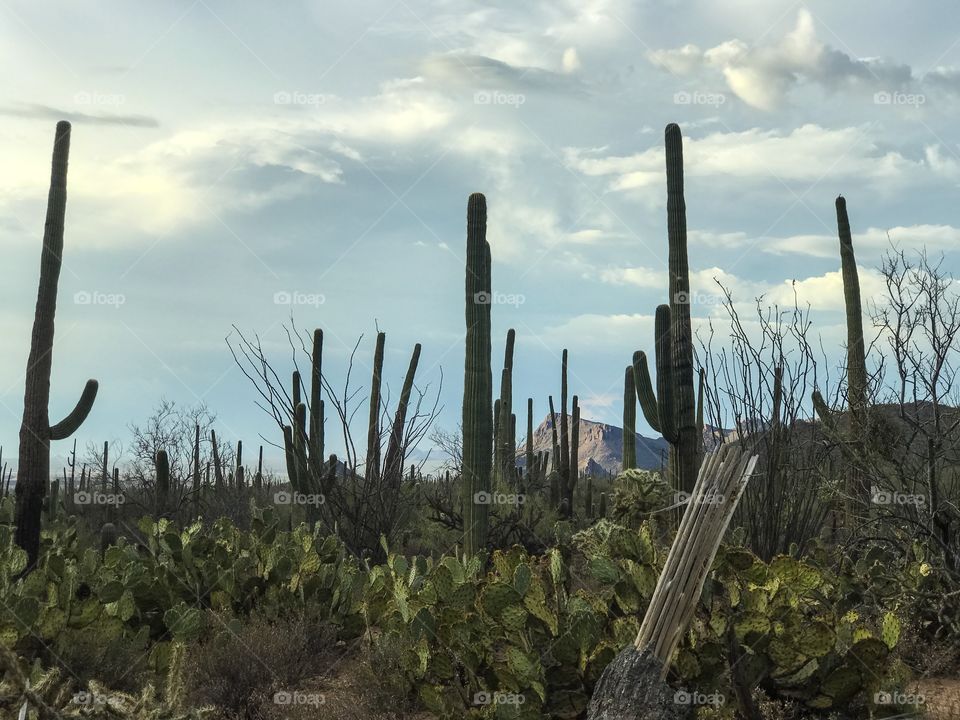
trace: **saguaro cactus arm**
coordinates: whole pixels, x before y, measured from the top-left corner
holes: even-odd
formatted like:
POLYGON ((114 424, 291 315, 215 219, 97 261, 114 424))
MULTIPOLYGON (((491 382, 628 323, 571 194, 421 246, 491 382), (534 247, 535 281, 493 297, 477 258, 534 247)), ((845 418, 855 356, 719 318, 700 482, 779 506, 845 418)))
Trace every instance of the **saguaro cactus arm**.
POLYGON ((72 411, 60 422, 50 427, 50 440, 62 440, 71 436, 82 424, 92 409, 98 390, 98 381, 90 378, 86 383, 80 398, 72 411))
POLYGON ((657 389, 655 395, 653 390, 645 353, 639 352, 634 354, 634 379, 641 408, 648 423, 670 443, 678 443, 677 416, 675 401, 675 386, 672 362, 671 311, 668 305, 662 304, 657 307, 655 318, 655 339, 657 376, 656 381, 657 389))

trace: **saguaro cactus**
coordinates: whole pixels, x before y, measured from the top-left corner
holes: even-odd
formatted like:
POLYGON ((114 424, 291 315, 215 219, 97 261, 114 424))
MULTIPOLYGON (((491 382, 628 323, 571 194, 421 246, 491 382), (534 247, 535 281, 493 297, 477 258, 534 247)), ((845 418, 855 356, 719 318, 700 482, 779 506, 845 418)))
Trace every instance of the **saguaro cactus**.
POLYGON ((669 124, 665 131, 669 253, 671 329, 673 380, 676 384, 677 442, 672 446, 680 489, 692 493, 699 469, 699 459, 695 410, 695 399, 693 373, 693 348, 690 306, 690 287, 687 248, 686 215, 684 193, 684 175, 681 131, 677 124, 669 124))
POLYGON ((156 453, 155 460, 156 488, 156 515, 163 516, 168 510, 170 486, 170 467, 168 455, 165 450, 160 450, 156 453))
POLYGON ((18 470, 16 486, 15 541, 28 554, 28 567, 32 567, 38 559, 43 499, 49 480, 50 441, 65 439, 74 433, 84 421, 92 408, 99 387, 96 380, 88 380, 76 406, 61 422, 51 426, 49 420, 49 402, 57 292, 63 252, 67 172, 71 125, 67 122, 59 122, 56 127, 50 184, 41 257, 39 286, 25 381, 24 408, 20 433, 18 470))
POLYGON ((665 130, 669 255, 669 307, 665 316, 658 306, 656 337, 657 346, 658 396, 666 390, 670 397, 661 396, 654 401, 649 374, 643 375, 646 365, 644 354, 634 356, 635 382, 639 400, 647 421, 670 442, 669 468, 674 488, 689 493, 693 490, 701 459, 696 418, 696 400, 693 377, 693 348, 690 313, 690 291, 683 175, 682 137, 679 126, 670 123, 665 130), (662 382, 661 370, 669 370, 670 382, 662 382), (666 426, 665 430, 654 427, 654 421, 666 426), (661 409, 656 416, 651 412, 658 404, 661 409), (660 357, 661 347, 664 352, 663 363, 660 357), (666 337, 661 331, 666 328, 666 337))
POLYGON ((394 418, 384 463, 384 476, 396 487, 400 486, 403 474, 403 463, 405 451, 405 430, 408 407, 421 352, 421 343, 416 343, 402 387, 396 412, 394 418))
POLYGON ((493 433, 492 422, 491 327, 491 269, 490 246, 486 239, 486 201, 481 193, 473 193, 468 200, 467 223, 467 241, 465 281, 465 315, 466 325, 463 418, 462 476, 463 480, 464 554, 470 557, 484 548, 487 540, 489 513, 489 504, 475 501, 478 493, 489 493, 491 486, 491 474, 493 433))
POLYGON ((499 416, 495 419, 496 445, 495 449, 496 465, 496 473, 499 480, 506 484, 511 483, 515 476, 514 470, 515 462, 515 434, 512 425, 512 376, 515 339, 515 330, 511 328, 507 332, 504 357, 504 366, 501 373, 501 383, 499 403, 499 416))
MULTIPOLYGON (((570 482, 570 454, 568 418, 567 409, 568 381, 568 350, 563 348, 561 363, 561 403, 560 426, 560 467, 559 480, 562 498, 561 505, 568 497, 570 482)), ((562 514, 567 518, 573 510, 568 503, 562 510, 562 514)))
POLYGON ((378 481, 380 472, 380 455, 381 451, 380 438, 380 418, 382 373, 384 357, 385 333, 379 332, 377 336, 374 361, 372 375, 369 408, 368 431, 366 457, 366 473, 368 480, 378 481))
MULTIPOLYGON (((847 390, 850 419, 849 431, 852 452, 858 457, 863 457, 864 434, 867 426, 867 410, 868 380, 866 367, 865 346, 862 318, 862 306, 859 279, 845 199, 839 195, 835 203, 837 217, 842 277, 846 315, 847 337, 847 390)), ((869 486, 862 468, 855 463, 847 477, 845 517, 846 527, 853 527, 864 505, 869 502, 869 486)), ((818 414, 824 422, 832 424, 830 410, 819 391, 815 390, 813 394, 813 403, 818 414)))
POLYGON ((632 366, 628 366, 625 371, 624 387, 623 426, 622 457, 622 469, 625 471, 636 467, 636 411, 637 397, 632 366))

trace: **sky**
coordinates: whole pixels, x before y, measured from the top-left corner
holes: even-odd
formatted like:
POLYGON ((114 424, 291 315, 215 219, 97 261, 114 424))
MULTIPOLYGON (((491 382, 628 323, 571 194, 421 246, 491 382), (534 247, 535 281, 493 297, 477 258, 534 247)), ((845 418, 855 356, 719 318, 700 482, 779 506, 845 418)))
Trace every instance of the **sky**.
MULTIPOLYGON (((283 378, 291 367, 285 324, 325 330, 325 374, 339 387, 359 337, 354 375, 365 398, 377 328, 387 333, 384 378, 396 398, 414 343, 423 343, 418 385, 440 395, 438 426, 453 430, 459 422, 463 367, 465 211, 470 192, 486 193, 493 268, 494 370, 509 327, 517 331, 514 395, 519 413, 533 396, 538 422, 559 390, 561 350, 570 350, 571 392, 579 395, 585 418, 620 424, 624 368, 637 348, 652 351, 654 307, 668 299, 663 127, 677 121, 683 130, 694 326, 722 318, 717 280, 741 303, 792 304, 794 287, 834 363, 845 342, 833 199, 846 196, 865 300, 882 298, 879 262, 888 242, 945 253, 945 269, 956 271, 960 221, 955 210, 960 157, 955 119, 960 103, 960 5, 937 0, 909 6, 897 2, 565 0, 478 3, 465 0, 293 0, 280 4, 229 0, 174 0, 162 3, 0 1, 0 211, 5 273, 0 288, 0 445, 15 455, 34 306, 54 127, 59 118, 73 122, 63 271, 60 280, 50 411, 55 420, 69 412, 89 376, 101 382, 94 410, 77 434, 78 444, 128 441, 128 423, 144 421, 162 398, 215 410, 222 438, 252 446, 281 438, 227 348, 233 326, 259 338, 283 378)), ((53 449, 56 464, 70 446, 59 441, 53 449)), ((280 466, 280 452, 267 448, 267 462, 280 466)))

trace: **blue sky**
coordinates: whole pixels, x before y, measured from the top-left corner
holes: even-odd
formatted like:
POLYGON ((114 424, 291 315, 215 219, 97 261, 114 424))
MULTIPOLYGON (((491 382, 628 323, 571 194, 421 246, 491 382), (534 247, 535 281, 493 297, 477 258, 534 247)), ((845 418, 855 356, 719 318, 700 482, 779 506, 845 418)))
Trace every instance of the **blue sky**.
POLYGON ((857 2, 553 0, 549 2, 301 2, 274 4, 208 0, 139 3, 9 2, 1 4, 0 213, 6 271, 0 289, 5 348, 0 359, 0 442, 12 451, 17 441, 54 124, 61 117, 74 121, 66 233, 50 415, 69 411, 88 376, 101 380, 96 408, 78 434, 79 442, 127 439, 126 423, 145 419, 162 396, 187 405, 202 400, 218 413, 223 436, 255 446, 259 432, 278 439, 272 420, 255 407, 255 392, 234 364, 224 339, 234 325, 259 336, 282 370, 289 358, 283 322, 326 330, 326 371, 337 385, 358 335, 363 334, 356 376, 366 383, 377 326, 388 334, 385 378, 398 390, 414 342, 423 343, 420 384, 443 382, 441 426, 456 427, 462 390, 463 262, 466 198, 476 190, 487 194, 493 264, 495 358, 509 326, 518 331, 514 398, 534 397, 539 421, 559 386, 560 351, 570 350, 572 385, 590 419, 619 423, 623 369, 635 349, 652 349, 652 311, 666 299, 665 187, 662 142, 664 124, 678 122, 684 130, 691 271, 697 324, 718 315, 716 277, 746 306, 761 294, 771 302, 791 303, 793 280, 835 362, 844 338, 833 201, 842 192, 848 200, 864 295, 878 298, 884 288, 875 268, 888 240, 947 253, 946 269, 955 271, 960 228, 955 209, 960 167, 955 119, 960 99, 960 7, 935 0, 907 9, 899 2, 857 2), (276 294, 293 293, 305 304, 277 304, 276 294))

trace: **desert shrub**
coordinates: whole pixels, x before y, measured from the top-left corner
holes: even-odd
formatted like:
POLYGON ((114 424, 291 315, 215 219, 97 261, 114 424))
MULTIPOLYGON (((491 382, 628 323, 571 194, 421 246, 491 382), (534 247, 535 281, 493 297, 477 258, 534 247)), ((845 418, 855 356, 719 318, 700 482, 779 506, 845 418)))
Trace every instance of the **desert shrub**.
POLYGON ((308 616, 271 620, 255 614, 244 623, 224 623, 224 630, 208 640, 190 647, 187 663, 187 695, 192 705, 213 705, 226 717, 256 717, 255 709, 275 705, 286 711, 286 705, 318 706, 322 701, 322 694, 305 686, 304 681, 327 672, 337 657, 335 628, 308 616))

